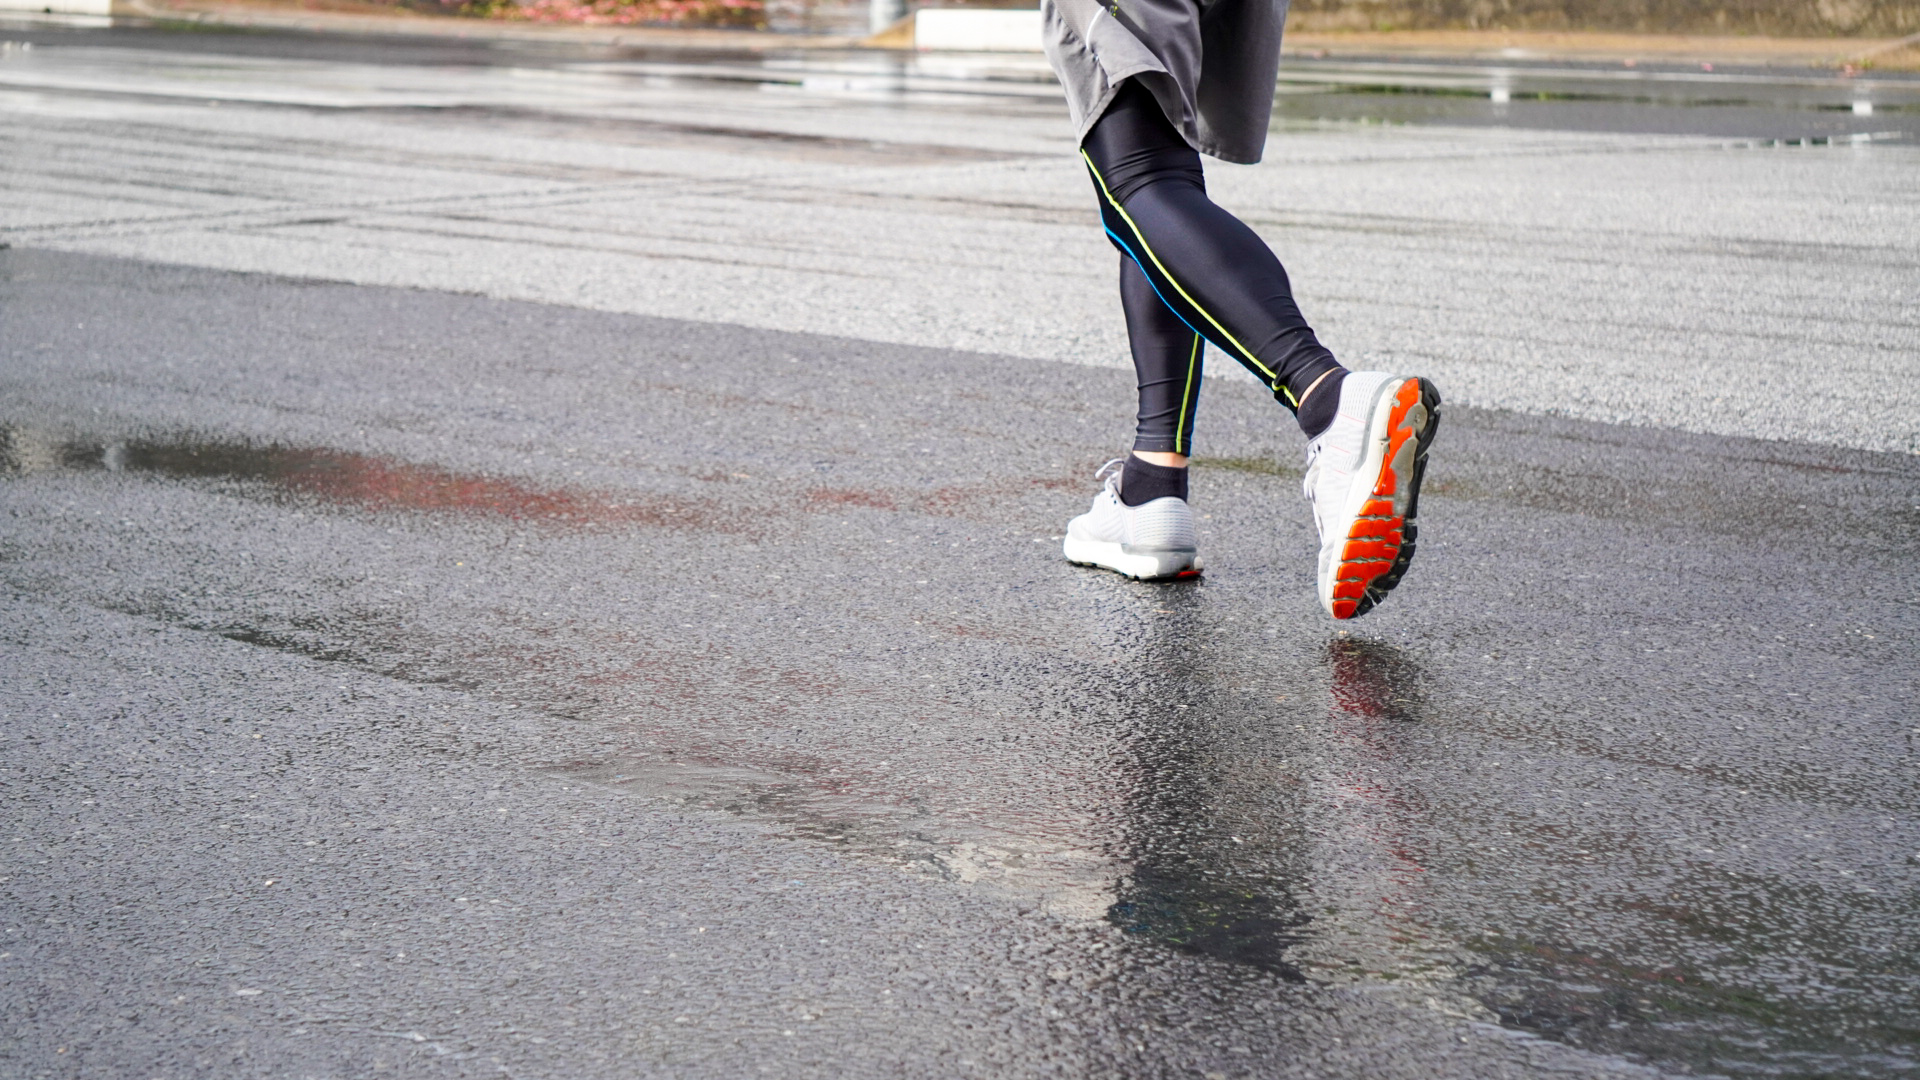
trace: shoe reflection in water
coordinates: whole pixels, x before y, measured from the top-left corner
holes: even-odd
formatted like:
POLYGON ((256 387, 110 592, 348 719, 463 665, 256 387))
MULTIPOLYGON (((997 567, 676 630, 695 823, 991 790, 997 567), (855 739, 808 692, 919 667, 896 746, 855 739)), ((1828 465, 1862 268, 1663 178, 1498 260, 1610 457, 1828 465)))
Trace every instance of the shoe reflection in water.
POLYGON ((1285 954, 1300 941, 1311 919, 1292 888, 1305 868, 1297 808, 1303 780, 1291 763, 1293 724, 1279 740, 1271 714, 1218 680, 1203 649, 1206 601, 1195 587, 1174 587, 1157 591, 1138 623, 1141 640, 1128 643, 1127 679, 1138 684, 1118 687, 1129 785, 1124 808, 1124 857, 1132 869, 1120 882, 1107 918, 1125 931, 1189 951, 1264 968, 1296 981, 1301 977, 1285 954))
POLYGON ((1359 978, 1418 979, 1449 976, 1461 959, 1455 942, 1429 924, 1423 824, 1432 818, 1422 786, 1407 774, 1422 734, 1417 726, 1422 714, 1421 671, 1402 651, 1382 642, 1341 637, 1327 643, 1325 657, 1330 706, 1323 717, 1323 743, 1313 805, 1317 858, 1316 904, 1328 911, 1316 943, 1316 964, 1359 978))
POLYGON ((1419 954, 1432 942, 1416 917, 1419 863, 1400 834, 1410 808, 1385 783, 1397 770, 1397 732, 1418 718, 1418 668, 1390 646, 1341 638, 1319 656, 1301 658, 1301 677, 1327 685, 1327 698, 1308 691, 1278 702, 1237 690, 1203 644, 1204 598, 1198 589, 1168 589, 1155 599, 1157 616, 1141 620, 1138 653, 1146 662, 1128 665, 1138 683, 1122 690, 1131 789, 1126 801, 1125 856, 1132 866, 1107 917, 1124 930, 1188 951, 1261 968, 1294 980, 1351 973, 1365 975, 1421 965, 1418 957, 1396 957, 1410 946, 1419 954))

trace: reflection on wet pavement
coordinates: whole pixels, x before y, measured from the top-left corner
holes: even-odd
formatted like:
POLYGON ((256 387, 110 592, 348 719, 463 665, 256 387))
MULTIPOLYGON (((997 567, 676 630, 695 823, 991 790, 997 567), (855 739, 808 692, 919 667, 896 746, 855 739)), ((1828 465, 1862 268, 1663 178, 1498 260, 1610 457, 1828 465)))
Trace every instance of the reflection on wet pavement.
POLYGON ((1274 116, 1280 124, 1316 121, 1495 127, 1733 137, 1764 146, 1855 146, 1878 142, 1910 143, 1920 136, 1920 80, 1898 73, 1875 78, 1854 78, 1823 71, 1783 72, 1755 69, 1703 73, 1697 66, 1517 63, 1491 66, 1466 62, 1412 63, 1295 59, 1283 67, 1274 116))
POLYGON ((97 441, 53 439, 24 428, 0 428, 0 473, 30 474, 51 468, 146 473, 176 478, 225 480, 263 483, 280 492, 366 509, 495 516, 506 520, 578 526, 631 525, 725 531, 732 526, 703 503, 670 497, 634 497, 534 488, 509 480, 454 472, 349 452, 258 444, 232 440, 97 441))
MULTIPOLYGON (((1901 1019, 1913 976, 1845 921, 1886 928, 1904 893, 1824 899, 1777 865, 1669 867, 1638 787, 1709 804, 1727 797, 1720 785, 1765 782, 1734 758, 1702 789, 1657 734, 1615 744, 1601 729, 1577 727, 1545 741, 1527 728, 1559 732, 1553 686, 1617 693, 1582 681, 1582 654, 1534 652, 1524 671, 1542 693, 1496 705, 1512 678, 1486 679, 1483 662, 1367 632, 1281 632, 1231 575, 1159 589, 1067 570, 1050 605, 1078 608, 1078 628, 1035 639, 1006 617, 984 625, 913 602, 863 624, 835 601, 796 620, 758 580, 778 578, 783 556, 745 537, 676 562, 699 583, 636 624, 551 618, 531 607, 561 582, 608 560, 561 553, 564 545, 599 542, 590 528, 513 534, 554 551, 500 578, 486 626, 463 625, 460 608, 396 616, 347 596, 331 614, 278 623, 125 584, 117 609, 406 678, 514 697, 558 725, 600 724, 613 740, 602 754, 542 764, 548 775, 600 785, 646 804, 731 815, 780 836, 972 888, 1068 919, 1104 919, 1134 939, 1312 984, 1361 987, 1455 1017, 1492 1020, 1592 1049, 1757 1075, 1742 1062, 1802 1060, 1809 1075, 1843 1060, 1856 1076, 1897 1076, 1912 1063, 1901 1019), (1803 935, 1866 982, 1825 1003, 1802 992, 1824 976, 1771 970, 1783 935, 1803 935), (749 630, 759 619, 794 627, 770 652, 749 630), (659 625, 697 601, 709 614, 672 632, 659 625), (878 753, 859 731, 915 732, 878 753), (1557 810, 1578 784, 1587 810, 1569 820, 1557 810), (1039 785, 1005 789, 1004 776, 1024 773, 1039 785)), ((249 483, 308 507, 419 513, 415 543, 436 544, 436 517, 524 525, 687 525, 697 501, 669 513, 637 494, 584 494, 360 454, 202 438, 62 439, 15 426, 0 439, 5 473, 18 483, 112 473, 166 482, 218 480, 202 497, 246 496, 249 483)), ((798 502, 804 521, 873 514, 913 531, 940 520, 937 499, 814 486, 798 502)), ((1782 811, 1756 807, 1711 828, 1757 838, 1782 811)), ((1201 474, 1288 488, 1283 471, 1226 468, 1201 474)), ((1487 477, 1459 476, 1467 491, 1493 486, 1487 477)), ((470 555, 459 572, 496 572, 470 555)))
POLYGON ((1402 651, 1389 644, 1343 635, 1327 644, 1331 694, 1336 712, 1371 729, 1379 725, 1419 722, 1418 697, 1421 672, 1416 662, 1402 651))
POLYGON ((1167 588, 1154 608, 1114 647, 1126 670, 1112 692, 1121 713, 1128 785, 1121 828, 1127 867, 1107 918, 1128 933, 1220 959, 1251 964, 1296 981, 1304 979, 1287 953, 1306 938, 1311 918, 1297 893, 1308 870, 1305 836, 1300 835, 1299 739, 1279 728, 1264 732, 1267 709, 1229 688, 1212 685, 1197 647, 1207 639, 1206 601, 1198 584, 1167 588))

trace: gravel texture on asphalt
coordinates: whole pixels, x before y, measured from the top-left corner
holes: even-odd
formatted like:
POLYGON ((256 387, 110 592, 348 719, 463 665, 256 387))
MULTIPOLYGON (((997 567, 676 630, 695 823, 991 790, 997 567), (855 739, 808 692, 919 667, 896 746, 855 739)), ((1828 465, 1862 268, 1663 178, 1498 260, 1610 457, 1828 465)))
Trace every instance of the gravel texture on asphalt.
POLYGON ((1195 492, 1209 572, 1195 584, 1144 586, 1062 563, 1056 538, 1127 431, 1128 376, 1100 367, 416 290, 313 282, 17 248, 0 254, 0 755, 7 813, 0 891, 0 1072, 21 1076, 728 1076, 1042 1075, 1388 1077, 1911 1075, 1920 840, 1914 716, 1920 461, 1909 455, 1633 428, 1448 404, 1422 509, 1421 552, 1407 581, 1377 613, 1338 629, 1313 604, 1311 523, 1298 491, 1299 434, 1255 387, 1220 380, 1203 395, 1195 492))

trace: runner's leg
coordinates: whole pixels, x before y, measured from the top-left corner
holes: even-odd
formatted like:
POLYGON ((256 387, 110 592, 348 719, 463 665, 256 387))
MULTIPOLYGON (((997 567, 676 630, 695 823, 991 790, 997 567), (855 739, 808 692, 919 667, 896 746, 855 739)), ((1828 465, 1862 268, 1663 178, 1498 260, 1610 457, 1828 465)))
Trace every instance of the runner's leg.
MULTIPOLYGON (((1437 429, 1439 394, 1426 379, 1383 372, 1348 373, 1320 343, 1294 303, 1286 272, 1257 234, 1208 199, 1198 156, 1175 131, 1150 93, 1129 82, 1088 133, 1081 150, 1095 183, 1106 231, 1164 306, 1194 331, 1260 376, 1295 416, 1309 439, 1304 483, 1321 541, 1317 587, 1321 604, 1336 620, 1362 616, 1397 586, 1415 553, 1417 500, 1429 446, 1437 429)), ((1064 553, 1072 561, 1108 567, 1137 578, 1198 571, 1197 535, 1186 500, 1186 469, 1156 466, 1135 452, 1086 514, 1070 522, 1064 553), (1139 488, 1153 489, 1158 497, 1141 504, 1139 488)), ((1143 391, 1149 370, 1162 373, 1173 364, 1163 346, 1141 367, 1143 391)))
POLYGON ((1183 457, 1191 454, 1193 426, 1202 373, 1203 339, 1158 298, 1143 272, 1129 257, 1120 258, 1120 292, 1138 384, 1139 404, 1134 451, 1183 457))
MULTIPOLYGON (((1298 412, 1310 389, 1335 390, 1345 371, 1317 338, 1294 302, 1285 269, 1255 232, 1207 198, 1199 156, 1172 127, 1149 91, 1130 81, 1087 135, 1082 154, 1092 173, 1109 237, 1134 262, 1157 297, 1190 328, 1260 377, 1282 403, 1298 412)), ((1333 409, 1320 407, 1338 396, 1320 395, 1299 419, 1310 438, 1332 419, 1333 409)))

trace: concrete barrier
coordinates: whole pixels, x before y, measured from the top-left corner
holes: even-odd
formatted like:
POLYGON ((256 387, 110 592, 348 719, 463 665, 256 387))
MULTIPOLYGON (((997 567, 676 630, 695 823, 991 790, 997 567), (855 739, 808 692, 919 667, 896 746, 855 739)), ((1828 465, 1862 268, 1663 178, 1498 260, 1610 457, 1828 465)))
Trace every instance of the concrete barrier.
POLYGON ((913 16, 913 48, 923 51, 1024 52, 1042 52, 1040 11, 1036 9, 930 9, 917 10, 913 16))

